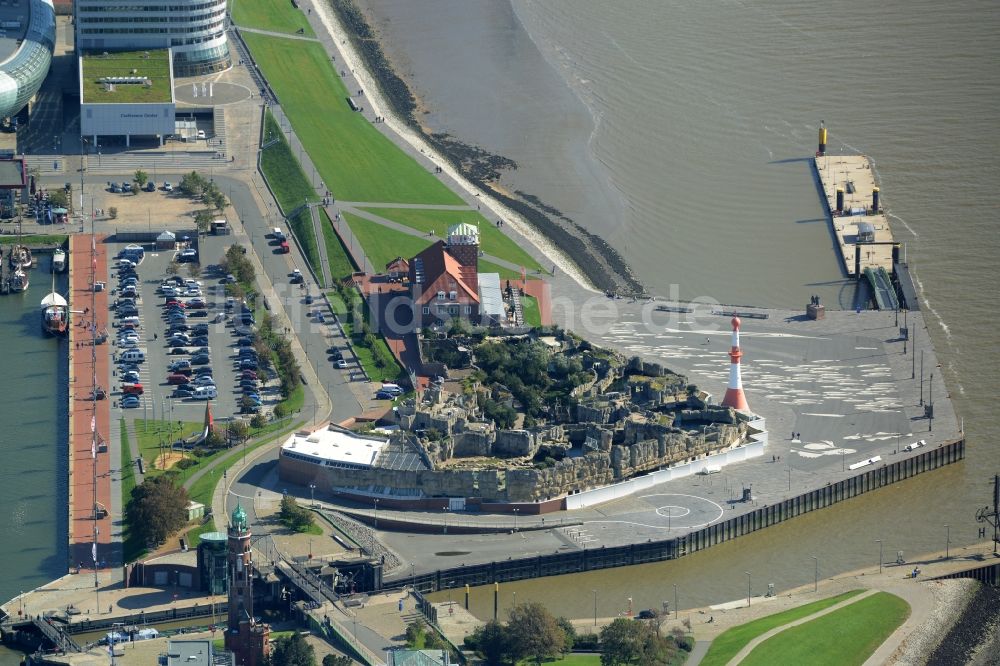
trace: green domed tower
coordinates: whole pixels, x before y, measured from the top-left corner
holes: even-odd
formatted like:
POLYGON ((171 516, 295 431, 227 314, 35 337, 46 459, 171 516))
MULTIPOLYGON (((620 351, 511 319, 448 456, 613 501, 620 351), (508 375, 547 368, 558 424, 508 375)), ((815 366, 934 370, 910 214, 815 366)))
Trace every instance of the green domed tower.
POLYGON ((247 531, 247 516, 240 503, 238 502, 236 507, 231 514, 231 528, 242 531, 247 531))

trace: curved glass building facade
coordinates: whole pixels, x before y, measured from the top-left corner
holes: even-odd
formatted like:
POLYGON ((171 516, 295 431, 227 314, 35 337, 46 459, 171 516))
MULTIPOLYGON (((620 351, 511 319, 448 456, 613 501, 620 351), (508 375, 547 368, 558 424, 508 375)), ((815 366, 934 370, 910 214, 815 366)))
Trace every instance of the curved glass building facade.
POLYGON ((0 64, 0 118, 10 117, 20 112, 37 92, 48 73, 52 58, 55 36, 55 15, 52 0, 27 0, 28 10, 28 24, 22 38, 20 31, 24 26, 15 27, 24 11, 15 17, 5 16, 9 7, 0 7, 0 25, 9 28, 4 32, 8 35, 16 31, 21 43, 9 36, 0 36, 0 49, 9 45, 9 54, 0 64))
POLYGON ((74 8, 76 24, 76 45, 79 52, 92 52, 173 48, 174 57, 173 70, 176 77, 196 76, 229 69, 232 63, 225 27, 227 0, 76 0, 74 8))

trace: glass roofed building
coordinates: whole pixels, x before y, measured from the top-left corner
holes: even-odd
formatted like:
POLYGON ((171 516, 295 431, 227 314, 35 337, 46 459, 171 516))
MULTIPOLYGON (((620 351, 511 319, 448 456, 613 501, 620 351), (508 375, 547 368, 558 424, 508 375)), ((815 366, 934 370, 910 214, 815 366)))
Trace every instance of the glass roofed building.
POLYGON ((0 4, 0 118, 11 117, 20 112, 37 92, 48 73, 54 47, 55 31, 55 16, 52 0, 11 0, 0 4))

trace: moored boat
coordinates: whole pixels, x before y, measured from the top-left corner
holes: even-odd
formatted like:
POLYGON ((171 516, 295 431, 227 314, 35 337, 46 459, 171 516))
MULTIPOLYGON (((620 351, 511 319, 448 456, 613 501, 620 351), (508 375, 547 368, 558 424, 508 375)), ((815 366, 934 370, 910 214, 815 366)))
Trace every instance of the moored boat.
POLYGON ((20 268, 17 268, 10 279, 10 290, 15 293, 19 292, 23 292, 27 290, 29 286, 29 279, 27 273, 20 268))
POLYGON ((66 253, 62 248, 58 248, 53 252, 52 269, 53 272, 63 272, 66 267, 66 253))
POLYGON ((68 326, 68 302, 60 295, 54 291, 49 294, 41 301, 42 323, 43 331, 51 335, 60 335, 65 334, 68 326))
POLYGON ((32 257, 31 250, 26 246, 18 244, 13 246, 9 255, 10 266, 14 269, 30 269, 32 266, 32 257))

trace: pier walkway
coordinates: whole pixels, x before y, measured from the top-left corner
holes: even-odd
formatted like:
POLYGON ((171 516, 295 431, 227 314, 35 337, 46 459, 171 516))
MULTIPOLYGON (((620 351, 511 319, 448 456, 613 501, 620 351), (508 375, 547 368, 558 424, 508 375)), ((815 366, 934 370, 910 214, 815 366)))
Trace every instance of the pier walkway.
POLYGON ((881 212, 882 206, 876 211, 872 210, 873 192, 877 187, 874 171, 868 158, 863 155, 823 155, 815 157, 814 164, 824 195, 833 230, 839 247, 845 274, 859 279, 864 268, 884 268, 892 272, 894 239, 886 216, 881 212), (871 225, 873 232, 872 239, 861 240, 859 226, 862 222, 871 225), (838 188, 843 190, 843 206, 839 213, 837 208, 838 188))
POLYGON ((70 567, 93 568, 95 561, 112 563, 112 516, 108 514, 95 521, 95 502, 106 508, 111 508, 110 399, 94 401, 91 393, 95 386, 102 386, 107 392, 110 363, 108 347, 92 345, 93 330, 102 331, 109 327, 108 291, 93 292, 92 281, 107 281, 108 265, 105 246, 100 238, 85 234, 70 236, 70 304, 72 325, 69 332, 69 519, 70 567))

